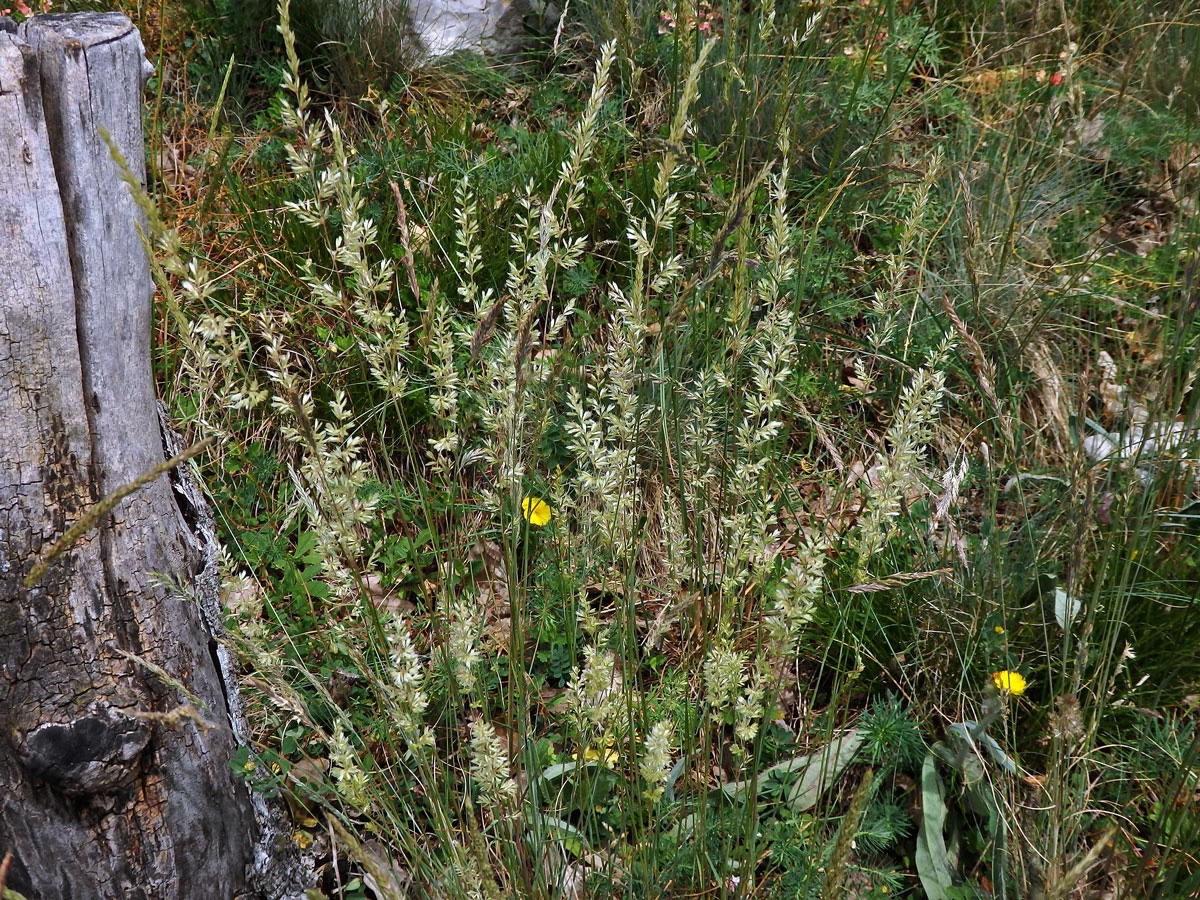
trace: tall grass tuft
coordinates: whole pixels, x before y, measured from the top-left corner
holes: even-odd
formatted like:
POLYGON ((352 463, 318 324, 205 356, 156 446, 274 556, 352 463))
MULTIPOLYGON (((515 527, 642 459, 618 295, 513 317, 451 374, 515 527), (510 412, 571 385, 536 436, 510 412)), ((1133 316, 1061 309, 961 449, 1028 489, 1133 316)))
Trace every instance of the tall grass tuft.
MULTIPOLYGON (((1140 84, 1117 51, 1139 41, 1081 9, 1023 8, 624 2, 569 18, 536 76, 479 68, 488 83, 445 103, 403 78, 347 111, 310 87, 297 9, 278 7, 283 62, 269 129, 235 150, 205 204, 221 228, 173 228, 152 215, 171 407, 198 436, 223 441, 207 473, 223 524, 229 637, 243 658, 256 743, 237 763, 255 789, 284 794, 326 897, 814 897, 821 896, 1172 896, 1195 886, 1196 659, 1180 648, 1195 636, 1196 381, 1194 124, 1183 96, 1140 84)), ((1138 5, 1164 41, 1183 41, 1173 25, 1138 5)))

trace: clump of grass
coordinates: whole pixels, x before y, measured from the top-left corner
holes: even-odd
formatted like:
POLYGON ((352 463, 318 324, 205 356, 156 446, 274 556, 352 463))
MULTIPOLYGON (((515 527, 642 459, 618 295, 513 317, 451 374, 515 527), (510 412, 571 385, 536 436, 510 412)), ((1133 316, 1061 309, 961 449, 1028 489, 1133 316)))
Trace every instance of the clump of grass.
POLYGON ((1196 332, 1185 290, 1195 182, 1179 176, 1160 242, 1143 257, 1108 253, 1092 205, 1123 215, 1103 180, 1135 177, 1100 155, 1094 105, 1122 120, 1099 60, 1065 44, 1051 56, 950 57, 935 19, 899 10, 833 9, 678 7, 664 33, 634 40, 663 10, 619 5, 593 65, 587 87, 572 94, 497 76, 477 104, 421 104, 408 86, 369 98, 370 129, 314 99, 286 1, 278 10, 284 58, 275 147, 259 173, 209 201, 235 251, 208 261, 163 226, 158 232, 173 407, 197 433, 225 438, 225 453, 208 472, 227 541, 227 614, 253 686, 254 753, 240 761, 251 782, 291 797, 302 845, 326 818, 339 846, 321 857, 327 893, 360 897, 367 882, 429 897, 694 895, 808 897, 851 889, 877 897, 915 885, 950 898, 987 879, 1008 897, 1118 882, 1132 857, 1147 896, 1194 883, 1193 846, 1176 805, 1195 779, 1195 746, 1150 733, 1139 709, 1183 722, 1200 673, 1168 636, 1196 632, 1190 588, 1200 564, 1184 536, 1195 491, 1196 332), (1149 461, 1087 456, 1086 429, 1113 435, 1169 419, 1183 438, 1149 461), (1144 791, 1102 776, 1113 769, 1137 773, 1144 791), (1116 285, 1152 287, 1112 303, 1116 285), (1120 818, 1125 803, 1145 811, 1141 823, 1120 818))

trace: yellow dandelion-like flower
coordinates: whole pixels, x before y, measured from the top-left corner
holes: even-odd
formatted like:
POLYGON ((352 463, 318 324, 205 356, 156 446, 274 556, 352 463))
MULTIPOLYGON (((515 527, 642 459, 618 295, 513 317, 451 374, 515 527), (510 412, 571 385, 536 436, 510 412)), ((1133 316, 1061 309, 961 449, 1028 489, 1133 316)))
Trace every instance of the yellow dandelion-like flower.
POLYGON ((619 761, 619 755, 612 745, 608 745, 602 751, 588 747, 585 751, 584 756, 585 761, 597 761, 608 767, 614 766, 619 761))
POLYGON ((526 497, 522 500, 521 507, 524 518, 537 528, 545 525, 551 520, 553 513, 549 505, 542 499, 535 497, 526 497))
POLYGON ((1025 678, 1017 672, 1005 670, 993 673, 992 678, 994 686, 1002 692, 1011 694, 1015 696, 1020 696, 1025 692, 1027 685, 1025 678))
MULTIPOLYGON (((610 768, 614 767, 619 760, 619 755, 613 743, 609 742, 601 748, 597 748, 590 746, 586 747, 582 755, 582 761, 587 762, 598 762, 603 765, 610 768)), ((573 752, 570 757, 578 762, 581 758, 579 752, 573 752)))
POLYGON ((998 625, 994 627, 995 633, 1000 634, 1005 634, 1005 629, 1001 626, 998 625))

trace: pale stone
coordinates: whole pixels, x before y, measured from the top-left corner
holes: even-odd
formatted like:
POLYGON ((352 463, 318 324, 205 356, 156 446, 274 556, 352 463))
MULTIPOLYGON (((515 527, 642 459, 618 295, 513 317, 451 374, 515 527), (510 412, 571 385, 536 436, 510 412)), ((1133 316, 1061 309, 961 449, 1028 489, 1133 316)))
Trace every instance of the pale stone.
MULTIPOLYGON (((462 50, 486 53, 508 53, 519 49, 528 37, 526 22, 530 20, 544 24, 556 18, 557 7, 542 0, 407 0, 377 0, 364 4, 363 12, 374 24, 407 23, 420 48, 419 55, 425 58, 437 58, 462 50)), ((349 5, 356 0, 342 0, 349 5)))
POLYGON ((502 52, 514 48, 523 33, 523 17, 531 11, 528 0, 419 0, 409 8, 414 29, 428 53, 436 57, 462 49, 502 52))

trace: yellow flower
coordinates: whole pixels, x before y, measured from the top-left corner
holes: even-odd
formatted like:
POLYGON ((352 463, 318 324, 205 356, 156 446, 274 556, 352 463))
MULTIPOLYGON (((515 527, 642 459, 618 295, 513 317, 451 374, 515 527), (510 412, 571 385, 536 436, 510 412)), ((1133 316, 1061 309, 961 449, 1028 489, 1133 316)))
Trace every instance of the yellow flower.
POLYGON ((1001 626, 998 625, 994 627, 995 633, 1000 634, 1005 634, 1005 629, 1001 626))
POLYGON ((1021 696, 1027 687, 1027 683, 1023 676, 1016 672, 1006 670, 993 673, 992 678, 995 687, 1002 692, 1009 693, 1015 696, 1021 696))
POLYGON ((292 835, 292 842, 301 850, 306 850, 313 844, 313 836, 307 832, 300 830, 296 830, 292 835))
POLYGON ((522 500, 521 507, 524 518, 536 527, 541 527, 547 524, 554 514, 548 504, 542 499, 535 497, 526 497, 522 500))
MULTIPOLYGON (((611 769, 619 761, 619 755, 612 742, 608 742, 601 750, 590 746, 586 747, 582 756, 583 762, 597 762, 611 769)), ((574 760, 579 761, 581 755, 577 752, 573 752, 570 757, 574 760)))
POLYGON ((597 750, 590 747, 585 750, 584 757, 585 761, 596 761, 600 762, 604 765, 610 767, 616 764, 619 758, 617 751, 609 744, 603 751, 597 750))

